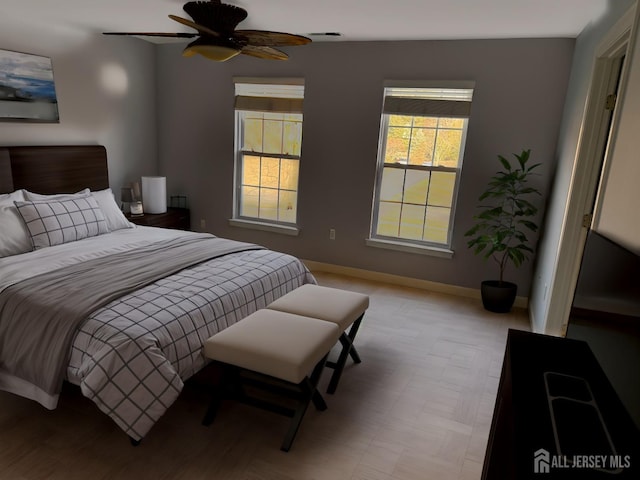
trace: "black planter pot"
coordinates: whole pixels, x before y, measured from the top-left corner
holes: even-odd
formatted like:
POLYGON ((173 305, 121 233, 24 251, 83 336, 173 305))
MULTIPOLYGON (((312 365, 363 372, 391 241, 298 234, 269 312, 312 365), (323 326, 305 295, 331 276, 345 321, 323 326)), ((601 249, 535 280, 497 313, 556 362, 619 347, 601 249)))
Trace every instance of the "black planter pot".
POLYGON ((506 313, 510 311, 514 303, 517 292, 517 285, 510 282, 500 282, 497 280, 489 280, 481 282, 481 294, 483 305, 486 310, 498 313, 506 313))

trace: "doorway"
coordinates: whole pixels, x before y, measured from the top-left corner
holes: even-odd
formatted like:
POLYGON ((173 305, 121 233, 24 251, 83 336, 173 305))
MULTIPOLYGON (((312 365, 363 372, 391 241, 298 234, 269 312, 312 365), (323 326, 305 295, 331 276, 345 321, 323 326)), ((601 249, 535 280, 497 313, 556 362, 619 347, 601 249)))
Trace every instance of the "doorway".
POLYGON ((622 116, 616 110, 616 97, 621 91, 621 80, 629 76, 624 74, 626 57, 630 34, 596 61, 595 79, 600 75, 605 111, 600 112, 600 130, 593 130, 593 134, 598 136, 594 143, 591 161, 598 178, 593 185, 593 194, 585 198, 585 220, 581 234, 580 252, 575 254, 578 269, 571 293, 565 331, 566 337, 586 341, 636 424, 640 428, 640 370, 634 367, 640 364, 640 279, 637 274, 640 269, 640 256, 619 244, 607 235, 600 227, 600 215, 603 210, 603 191, 619 183, 607 183, 617 136, 626 127, 616 128, 616 124, 622 116))
POLYGON ((564 215, 564 222, 558 252, 556 258, 556 266, 549 293, 549 299, 544 317, 545 322, 544 333, 561 336, 566 336, 569 318, 585 245, 592 219, 602 172, 606 173, 607 158, 611 153, 616 134, 617 120, 620 109, 607 109, 607 104, 616 92, 625 90, 627 62, 625 60, 632 35, 636 13, 634 5, 616 24, 605 37, 597 49, 591 81, 571 183, 570 192, 564 215))

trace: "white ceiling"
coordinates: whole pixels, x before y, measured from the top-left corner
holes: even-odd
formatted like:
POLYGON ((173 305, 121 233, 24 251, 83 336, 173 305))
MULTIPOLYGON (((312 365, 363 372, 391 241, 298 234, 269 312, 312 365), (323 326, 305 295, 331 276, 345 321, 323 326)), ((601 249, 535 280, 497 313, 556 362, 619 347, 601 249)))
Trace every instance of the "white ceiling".
MULTIPOLYGON (((289 32, 305 35, 316 32, 341 32, 343 41, 432 39, 507 38, 538 37, 576 37, 589 22, 603 13, 610 0, 226 0, 226 2, 243 7, 249 12, 249 17, 238 27, 289 32)), ((46 24, 58 27, 96 31, 144 31, 167 32, 191 31, 167 18, 168 13, 189 18, 182 8, 183 0, 1 0, 4 19, 29 25, 46 24)))

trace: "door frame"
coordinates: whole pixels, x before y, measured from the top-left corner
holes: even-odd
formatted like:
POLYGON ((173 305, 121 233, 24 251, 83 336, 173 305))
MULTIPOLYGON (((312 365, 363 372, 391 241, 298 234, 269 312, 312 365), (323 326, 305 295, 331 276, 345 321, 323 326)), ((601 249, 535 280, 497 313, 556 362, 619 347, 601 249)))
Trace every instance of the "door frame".
MULTIPOLYGON (((608 164, 607 160, 614 148, 620 108, 615 108, 610 122, 605 107, 607 96, 615 86, 615 61, 624 55, 629 59, 629 46, 634 44, 637 33, 637 24, 636 13, 640 13, 636 2, 607 33, 596 49, 593 71, 586 103, 586 107, 580 131, 576 156, 572 171, 568 198, 563 218, 562 232, 556 258, 556 268, 552 279, 544 333, 559 336, 565 336, 582 259, 587 233, 591 223, 584 227, 584 217, 593 213, 601 175, 608 164)), ((625 92, 629 68, 626 61, 620 75, 618 92, 625 92)))

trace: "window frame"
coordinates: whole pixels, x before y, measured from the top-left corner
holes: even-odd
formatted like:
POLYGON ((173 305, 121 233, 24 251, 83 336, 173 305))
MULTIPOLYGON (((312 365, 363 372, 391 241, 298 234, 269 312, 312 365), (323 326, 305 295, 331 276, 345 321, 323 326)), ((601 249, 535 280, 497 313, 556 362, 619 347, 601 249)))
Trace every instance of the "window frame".
MULTIPOLYGON (((300 169, 302 157, 302 131, 304 120, 303 112, 292 112, 269 110, 253 110, 265 113, 280 113, 284 115, 291 114, 300 115, 301 128, 300 133, 300 154, 296 155, 244 150, 245 132, 245 115, 250 114, 252 110, 234 107, 234 181, 232 218, 228 221, 232 226, 262 230, 291 235, 299 234, 298 221, 298 215, 300 175, 300 169), (286 159, 296 160, 298 164, 298 181, 296 187, 296 213, 295 222, 291 222, 243 215, 241 207, 245 157, 246 155, 262 158, 286 159)), ((304 81, 300 79, 254 79, 234 78, 234 85, 236 85, 236 100, 238 96, 237 89, 238 84, 245 84, 267 85, 273 87, 294 85, 301 87, 302 93, 301 101, 304 97, 304 81)), ((278 194, 278 205, 280 201, 279 192, 293 190, 280 189, 280 169, 278 187, 273 188, 278 194)), ((280 99, 289 98, 276 93, 274 97, 280 99)), ((262 188, 260 185, 255 188, 262 188)), ((283 168, 280 163, 279 168, 283 168)))
MULTIPOLYGON (((381 117, 376 165, 376 174, 372 204, 370 232, 366 245, 415 253, 431 254, 450 258, 454 253, 451 249, 456 212, 459 194, 459 188, 466 145, 470 115, 464 118, 464 123, 461 136, 458 162, 456 167, 435 166, 431 165, 387 164, 385 162, 387 144, 388 140, 391 115, 398 115, 414 117, 427 116, 433 118, 462 118, 458 116, 444 115, 420 115, 409 113, 391 113, 385 112, 383 107, 381 117), (443 243, 379 234, 378 229, 379 213, 380 215, 382 181, 385 168, 395 168, 405 172, 405 183, 407 171, 446 172, 456 173, 447 228, 447 242, 443 243)), ((387 90, 394 88, 419 88, 461 89, 472 90, 471 96, 475 87, 474 82, 433 82, 429 83, 403 82, 385 82, 383 98, 383 105, 387 97, 387 90)), ((428 209, 428 191, 424 206, 428 209)), ((411 130, 413 134, 414 125, 412 121, 411 130)), ((411 203, 400 201, 401 205, 411 203)), ((423 236, 426 225, 426 219, 423 228, 423 236)), ((439 129, 437 125, 436 140, 439 129)))

